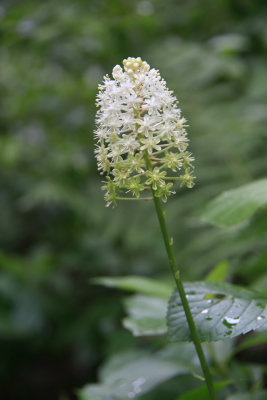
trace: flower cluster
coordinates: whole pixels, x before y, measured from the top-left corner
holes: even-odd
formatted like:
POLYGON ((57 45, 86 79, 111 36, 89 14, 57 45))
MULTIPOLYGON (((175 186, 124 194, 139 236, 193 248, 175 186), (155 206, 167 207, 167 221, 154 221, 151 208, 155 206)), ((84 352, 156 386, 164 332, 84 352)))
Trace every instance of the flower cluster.
POLYGON ((148 198, 140 194, 147 190, 151 190, 165 202, 168 196, 173 193, 173 185, 176 180, 180 180, 181 184, 191 188, 193 184, 192 165, 193 158, 187 150, 188 138, 184 127, 186 120, 181 116, 181 112, 177 105, 177 99, 167 87, 157 70, 151 69, 149 65, 139 58, 129 58, 123 61, 124 71, 118 64, 114 67, 112 75, 114 80, 105 75, 103 84, 99 86, 99 92, 97 96, 97 104, 99 108, 96 118, 97 129, 95 133, 98 142, 95 150, 99 171, 107 177, 103 188, 106 192, 105 197, 107 205, 115 204, 117 199, 132 198, 148 198))

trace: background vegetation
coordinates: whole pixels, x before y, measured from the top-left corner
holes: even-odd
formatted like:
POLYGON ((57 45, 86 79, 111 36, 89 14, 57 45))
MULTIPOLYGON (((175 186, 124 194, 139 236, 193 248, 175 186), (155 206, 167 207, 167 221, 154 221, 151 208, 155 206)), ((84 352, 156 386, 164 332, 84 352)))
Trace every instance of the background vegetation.
MULTIPOLYGON (((121 305, 122 293, 90 284, 90 279, 97 276, 138 274, 168 280, 167 262, 152 204, 121 203, 116 209, 105 209, 101 184, 93 154, 93 134, 97 85, 113 66, 129 56, 140 56, 152 66, 158 68, 180 101, 181 108, 189 123, 190 148, 195 157, 196 187, 191 190, 181 190, 166 204, 167 220, 174 238, 176 255, 186 280, 201 280, 220 262, 225 260, 228 265, 227 281, 256 288, 266 293, 266 264, 267 214, 264 208, 247 222, 230 229, 214 227, 203 222, 200 217, 207 202, 221 192, 266 176, 267 68, 267 6, 265 2, 254 0, 186 0, 132 0, 25 1, 2 0, 0 7, 0 90, 1 96, 0 119, 0 181, 0 398, 6 400, 76 399, 77 389, 89 382, 97 382, 99 366, 111 356, 126 349, 151 351, 160 347, 160 341, 134 339, 120 324, 124 312, 121 305)), ((247 353, 236 361, 246 376, 246 363, 264 364, 264 346, 253 358, 247 353)), ((260 382, 263 388, 266 381, 262 365, 260 382)))

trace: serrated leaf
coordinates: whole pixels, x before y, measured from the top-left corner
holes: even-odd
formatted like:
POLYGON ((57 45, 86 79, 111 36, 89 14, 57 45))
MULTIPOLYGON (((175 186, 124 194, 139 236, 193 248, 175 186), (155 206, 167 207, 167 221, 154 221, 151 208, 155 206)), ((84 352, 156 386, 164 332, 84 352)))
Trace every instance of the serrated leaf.
MULTIPOLYGON (((189 391, 180 396, 179 396, 178 400, 207 400, 209 397, 209 393, 206 384, 205 385, 189 391)), ((224 382, 218 382, 214 383, 215 392, 217 393, 220 389, 230 384, 232 382, 230 381, 226 381, 224 382)))
POLYGON ((149 295, 153 295, 165 298, 168 298, 174 286, 169 285, 166 283, 157 281, 157 280, 144 277, 136 276, 126 276, 124 277, 104 277, 98 278, 91 280, 95 283, 108 287, 116 288, 128 291, 132 291, 149 295))
POLYGON ((139 295, 135 295, 125 299, 124 304, 127 312, 129 316, 123 320, 123 326, 128 329, 136 336, 159 335, 167 332, 166 320, 167 304, 167 300, 161 298, 149 296, 139 295))
POLYGON ((204 220, 219 226, 224 226, 229 227, 240 223, 251 217, 255 212, 259 210, 262 206, 267 205, 267 179, 262 179, 240 187, 239 188, 224 192, 208 204, 202 216, 204 220))
MULTIPOLYGON (((224 283, 198 282, 185 284, 185 289, 192 313, 198 332, 201 341, 205 342, 216 341, 224 339, 228 337, 234 337, 240 334, 267 326, 267 299, 262 297, 255 292, 251 291, 232 285, 224 283)), ((178 292, 174 291, 170 298, 168 307, 167 320, 169 335, 171 341, 191 341, 191 337, 184 312, 178 292)))

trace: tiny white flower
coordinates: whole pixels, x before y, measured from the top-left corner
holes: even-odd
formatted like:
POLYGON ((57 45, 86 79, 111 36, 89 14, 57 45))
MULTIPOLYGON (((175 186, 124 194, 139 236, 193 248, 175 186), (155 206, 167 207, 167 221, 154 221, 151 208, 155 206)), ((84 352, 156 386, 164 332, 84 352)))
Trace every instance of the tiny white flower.
POLYGON ((125 152, 130 154, 134 154, 135 151, 140 147, 140 143, 136 140, 136 138, 130 135, 123 134, 121 142, 121 145, 124 153, 125 152))
POLYGON ((147 150, 149 154, 152 154, 154 149, 159 151, 161 150, 161 146, 157 144, 160 143, 160 139, 157 137, 155 137, 151 134, 149 134, 149 136, 139 140, 143 144, 140 148, 140 150, 147 150))
POLYGON ((123 61, 124 71, 118 64, 113 68, 112 79, 105 75, 103 84, 99 88, 96 103, 99 108, 96 118, 97 127, 95 134, 97 142, 95 151, 99 172, 106 175, 106 183, 103 188, 106 192, 105 198, 108 205, 115 204, 117 198, 130 193, 138 199, 144 190, 153 190, 155 195, 166 201, 168 196, 175 192, 170 190, 175 179, 181 180, 181 185, 193 187, 192 165, 193 157, 186 151, 188 139, 185 129, 186 120, 181 115, 176 97, 168 89, 158 70, 153 69, 139 57, 134 59, 130 57, 123 61))

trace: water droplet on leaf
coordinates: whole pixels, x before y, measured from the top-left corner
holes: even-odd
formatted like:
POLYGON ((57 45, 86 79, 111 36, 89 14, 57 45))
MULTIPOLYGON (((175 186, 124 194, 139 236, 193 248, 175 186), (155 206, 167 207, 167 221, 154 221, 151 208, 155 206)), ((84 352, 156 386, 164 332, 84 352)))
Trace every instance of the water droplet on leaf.
POLYGON ((240 322, 240 318, 236 318, 226 317, 225 318, 222 323, 228 328, 232 328, 234 324, 235 325, 238 324, 240 322))

